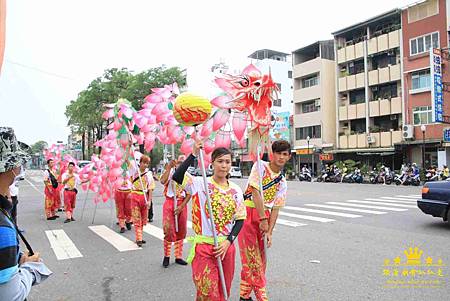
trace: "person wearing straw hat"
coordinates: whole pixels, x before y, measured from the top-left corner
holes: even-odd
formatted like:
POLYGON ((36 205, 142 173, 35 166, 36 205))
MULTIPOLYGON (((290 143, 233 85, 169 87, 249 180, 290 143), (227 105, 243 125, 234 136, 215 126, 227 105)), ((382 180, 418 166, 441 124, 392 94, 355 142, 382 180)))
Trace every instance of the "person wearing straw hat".
POLYGON ((253 291, 258 301, 264 301, 268 300, 266 289, 266 269, 267 255, 264 248, 265 242, 269 248, 272 244, 272 234, 278 215, 279 209, 285 205, 287 189, 287 183, 284 175, 282 172, 284 165, 290 160, 290 143, 284 140, 279 140, 272 143, 272 157, 270 162, 261 161, 260 168, 257 161, 253 166, 248 181, 246 192, 244 196, 247 214, 242 231, 238 238, 240 254, 242 264, 240 290, 240 301, 252 301, 251 294, 253 291), (260 190, 260 182, 262 180, 263 198, 261 198, 260 190))
MULTIPOLYGON (((34 253, 27 241, 18 229, 9 213, 12 207, 12 201, 7 198, 9 187, 15 180, 21 177, 22 166, 29 159, 29 155, 21 149, 12 128, 8 127, 0 127, 0 300, 17 301, 22 301, 26 299, 30 292, 33 285, 37 285, 53 273, 41 261, 39 253, 34 253), (19 248, 19 244, 18 235, 27 247, 28 252, 22 253, 19 248)), ((22 149, 26 145, 22 145, 22 149)))
MULTIPOLYGON (((192 193, 192 227, 195 233, 194 237, 189 239, 193 244, 187 261, 192 264, 192 272, 193 280, 197 290, 196 300, 222 301, 228 299, 224 296, 229 296, 235 268, 235 247, 233 243, 242 228, 246 215, 242 191, 238 185, 228 180, 228 176, 232 162, 231 151, 226 148, 218 147, 212 153, 213 176, 206 179, 202 177, 192 177, 192 183, 189 188, 192 193), (217 237, 218 245, 214 246, 214 237, 217 237), (209 197, 211 201, 211 208, 208 208, 209 197), (212 207, 212 221, 209 213, 212 207), (205 190, 205 180, 207 185, 205 190)), ((193 163, 197 155, 203 156, 201 152, 202 142, 198 141, 194 144, 193 152, 177 169, 172 177, 177 183, 182 184, 188 167, 193 163)))

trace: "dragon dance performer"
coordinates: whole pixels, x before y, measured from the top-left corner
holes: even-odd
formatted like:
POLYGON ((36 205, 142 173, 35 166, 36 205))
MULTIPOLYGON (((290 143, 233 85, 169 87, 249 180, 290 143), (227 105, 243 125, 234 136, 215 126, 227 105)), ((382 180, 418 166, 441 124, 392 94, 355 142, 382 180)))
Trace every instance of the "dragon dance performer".
POLYGON ((238 239, 242 265, 240 289, 240 300, 243 301, 253 300, 250 296, 253 291, 258 301, 264 301, 268 300, 266 289, 266 255, 264 249, 264 235, 267 239, 267 247, 272 246, 272 234, 276 221, 278 217, 279 209, 285 205, 287 189, 287 183, 285 178, 281 171, 290 158, 290 145, 287 141, 279 140, 272 143, 272 159, 268 162, 261 161, 260 168, 258 168, 258 162, 254 163, 249 178, 245 195, 244 196, 247 213, 247 218, 238 239), (263 192, 264 199, 261 198, 259 182, 262 176, 263 192))
POLYGON ((80 178, 74 170, 75 166, 75 162, 69 162, 67 171, 62 175, 62 183, 64 186, 64 206, 66 217, 64 223, 68 223, 75 220, 73 217, 73 211, 75 207, 76 201, 76 196, 78 192, 77 186, 86 182, 81 182, 80 178))
POLYGON ((132 186, 128 171, 125 176, 121 186, 116 189, 114 196, 116 207, 116 212, 120 229, 119 232, 124 234, 126 226, 126 230, 131 230, 131 223, 132 225, 131 216, 131 205, 130 194, 132 186))
POLYGON ((55 212, 55 198, 57 191, 58 185, 57 176, 54 170, 54 162, 51 158, 47 160, 48 169, 44 173, 44 182, 45 186, 44 190, 45 204, 45 213, 47 220, 54 220, 59 217, 55 212))
POLYGON ((191 197, 188 184, 191 180, 191 177, 189 173, 185 173, 182 186, 172 180, 174 169, 182 163, 187 158, 183 155, 180 155, 177 160, 173 160, 166 165, 165 170, 161 177, 160 181, 165 187, 164 191, 165 199, 163 206, 163 219, 164 241, 164 252, 163 265, 166 269, 169 264, 172 245, 174 243, 176 263, 182 265, 187 265, 187 262, 182 259, 183 249, 183 240, 185 239, 187 231, 187 209, 186 205, 189 201, 191 197), (174 194, 173 187, 176 191, 177 209, 174 208, 174 194), (176 231, 175 218, 177 218, 178 226, 178 231, 176 231))
POLYGON ((135 229, 136 244, 140 247, 147 242, 143 238, 143 227, 147 224, 148 218, 148 209, 152 200, 152 195, 155 188, 155 184, 152 173, 148 168, 150 164, 150 156, 142 155, 139 162, 139 168, 134 175, 132 181, 132 189, 130 194, 132 218, 135 229))
MULTIPOLYGON (((192 177, 192 183, 190 187, 192 194, 192 221, 195 234, 194 238, 190 239, 193 243, 188 260, 192 265, 192 277, 197 290, 196 300, 224 300, 220 279, 217 258, 222 259, 222 264, 226 289, 229 297, 235 266, 235 247, 233 243, 242 228, 246 215, 242 191, 239 186, 227 179, 232 163, 231 153, 228 149, 220 147, 215 149, 212 153, 213 176, 207 179, 208 191, 205 191, 203 177, 192 177), (207 206, 207 197, 206 192, 210 194, 215 229, 211 228, 207 206), (213 231, 216 231, 219 243, 218 248, 214 247, 213 231)), ((192 154, 179 166, 172 177, 179 185, 183 183, 185 172, 194 161, 203 142, 196 142, 192 154)))

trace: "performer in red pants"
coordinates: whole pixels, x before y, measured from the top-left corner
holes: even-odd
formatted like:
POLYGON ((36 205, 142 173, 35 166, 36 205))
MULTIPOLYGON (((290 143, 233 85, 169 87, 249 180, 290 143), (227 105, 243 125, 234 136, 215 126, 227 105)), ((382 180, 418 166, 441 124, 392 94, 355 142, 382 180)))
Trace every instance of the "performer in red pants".
POLYGON ((287 183, 284 176, 281 172, 287 162, 290 158, 290 145, 287 141, 279 140, 272 143, 272 150, 273 154, 270 162, 261 161, 260 167, 258 169, 258 161, 253 165, 244 197, 246 206, 247 218, 238 239, 242 265, 240 289, 240 301, 247 301, 252 300, 250 295, 253 291, 258 301, 267 301, 266 282, 265 271, 266 273, 266 255, 264 249, 264 236, 267 240, 267 247, 270 247, 272 243, 272 234, 278 215, 279 209, 285 205, 287 187, 287 183), (264 199, 261 198, 259 181, 262 177, 264 199))
POLYGON ((143 154, 140 159, 139 170, 133 175, 132 182, 132 189, 130 194, 131 202, 132 218, 135 229, 136 244, 140 247, 147 242, 143 238, 143 227, 147 224, 148 218, 148 209, 152 200, 152 193, 155 187, 155 183, 151 172, 148 168, 150 164, 150 158, 143 154))
POLYGON ((131 187, 131 182, 127 172, 125 176, 121 186, 115 191, 115 195, 116 211, 119 225, 120 229, 119 232, 124 234, 126 226, 126 229, 131 230, 131 201, 130 197, 131 187))
POLYGON ((187 229, 187 209, 186 204, 189 202, 191 195, 186 187, 192 181, 190 175, 186 172, 182 185, 175 182, 172 178, 174 172, 174 168, 180 165, 186 158, 183 154, 177 158, 179 159, 170 162, 166 165, 165 170, 160 179, 161 183, 165 186, 164 193, 165 197, 165 201, 163 205, 163 211, 164 251, 163 265, 166 269, 169 264, 172 245, 174 242, 175 250, 175 263, 182 265, 187 265, 187 262, 182 259, 183 249, 183 241, 186 237, 187 229), (174 208, 174 187, 176 191, 177 209, 174 208), (178 225, 178 231, 176 231, 175 218, 177 219, 178 225))
POLYGON ((63 223, 68 223, 75 220, 73 217, 73 211, 75 207, 76 199, 77 192, 78 192, 76 187, 81 183, 79 176, 75 173, 74 169, 75 165, 72 161, 68 165, 68 170, 63 174, 62 178, 62 182, 64 186, 64 204, 66 219, 63 223))

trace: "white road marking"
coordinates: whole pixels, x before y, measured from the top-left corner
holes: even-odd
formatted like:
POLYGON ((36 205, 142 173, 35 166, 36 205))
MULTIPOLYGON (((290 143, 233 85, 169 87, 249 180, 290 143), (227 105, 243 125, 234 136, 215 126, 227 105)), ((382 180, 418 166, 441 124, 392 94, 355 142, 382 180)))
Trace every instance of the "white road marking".
POLYGON ((341 202, 327 202, 327 204, 339 205, 346 206, 363 208, 376 209, 386 210, 395 211, 407 211, 408 209, 393 208, 391 207, 376 206, 366 205, 352 204, 341 202))
POLYGON ((389 199, 402 201, 409 202, 414 202, 417 200, 415 199, 402 198, 396 197, 380 197, 383 199, 389 199))
POLYGON ((306 226, 307 226, 307 224, 301 223, 296 222, 288 220, 278 218, 276 223, 281 225, 293 227, 306 226))
POLYGON ((164 240, 164 236, 163 229, 160 228, 152 225, 150 224, 148 224, 144 226, 143 229, 144 232, 153 236, 161 240, 164 240))
POLYGON ((407 208, 417 208, 416 206, 400 204, 389 203, 385 202, 365 201, 355 200, 347 200, 347 202, 354 203, 368 204, 388 206, 393 206, 407 208))
POLYGON ((45 230, 46 235, 55 254, 57 259, 60 260, 83 257, 83 256, 77 248, 72 241, 67 235, 64 230, 60 229, 56 230, 45 230))
POLYGON ((386 199, 367 198, 364 200, 372 201, 383 202, 394 203, 401 204, 405 204, 414 205, 414 203, 407 201, 402 201, 386 199))
POLYGON ((308 212, 312 213, 325 214, 329 215, 345 217, 354 218, 363 217, 360 215, 358 215, 346 213, 336 212, 323 210, 319 210, 306 208, 297 207, 289 206, 285 206, 283 209, 291 210, 296 211, 308 212))
POLYGON ((114 247, 120 252, 142 249, 136 245, 136 243, 130 240, 109 228, 104 225, 97 225, 95 226, 89 226, 89 229, 109 243, 114 247))
POLYGON ((336 206, 329 205, 315 204, 305 204, 305 206, 309 206, 325 208, 342 210, 349 211, 365 213, 374 214, 386 214, 387 212, 378 211, 361 209, 353 208, 347 208, 336 206))
POLYGON ((396 195, 395 197, 406 198, 406 199, 417 200, 419 198, 421 198, 421 195, 415 196, 399 195, 396 195))
POLYGON ((281 211, 280 210, 279 215, 280 215, 292 217, 296 218, 309 220, 321 222, 332 222, 336 220, 332 219, 324 218, 319 217, 303 215, 294 214, 281 211))
POLYGON ((44 194, 42 190, 43 189, 39 189, 32 183, 27 179, 25 177, 25 181, 27 181, 30 185, 31 186, 40 194, 43 196, 44 196, 44 194))

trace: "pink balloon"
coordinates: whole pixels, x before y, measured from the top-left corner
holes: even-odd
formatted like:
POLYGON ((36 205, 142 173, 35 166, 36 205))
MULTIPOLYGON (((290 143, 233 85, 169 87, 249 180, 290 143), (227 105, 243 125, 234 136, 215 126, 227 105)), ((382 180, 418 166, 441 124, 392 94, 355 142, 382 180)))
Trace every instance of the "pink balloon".
POLYGON ((202 130, 201 128, 200 134, 201 136, 206 137, 210 136, 212 132, 213 120, 214 119, 209 119, 207 122, 202 125, 202 130))
POLYGON ((180 148, 180 152, 184 154, 184 155, 188 155, 188 154, 192 153, 194 142, 192 139, 185 139, 182 144, 180 148))
POLYGON ((144 146, 145 150, 148 152, 150 152, 153 148, 155 143, 155 139, 151 139, 153 140, 146 140, 144 146))
POLYGON ((208 139, 204 144, 204 149, 206 154, 207 154, 211 153, 214 149, 215 147, 214 142, 212 140, 208 139))
POLYGON ((242 138, 242 139, 238 141, 239 146, 242 148, 246 148, 247 146, 247 140, 244 138, 242 138))
POLYGON ((241 140, 244 135, 247 125, 246 117, 245 114, 241 113, 236 113, 235 111, 232 121, 232 125, 235 137, 238 139, 236 140, 241 140))
POLYGON ((144 100, 149 103, 159 103, 163 101, 162 97, 160 95, 156 94, 152 93, 154 94, 151 94, 145 97, 144 100))
POLYGON ((215 131, 219 130, 222 126, 226 124, 226 123, 229 119, 230 115, 229 111, 225 109, 219 109, 215 114, 213 118, 213 131, 215 131))
POLYGON ((222 147, 229 148, 230 146, 231 141, 230 134, 229 132, 219 131, 216 136, 215 139, 215 146, 218 147, 222 147))
POLYGON ((117 177, 121 175, 122 173, 122 169, 118 167, 115 168, 110 171, 110 175, 114 177, 117 177))
POLYGON ((104 119, 108 119, 114 117, 114 111, 112 109, 108 109, 110 110, 106 110, 102 115, 103 120, 104 119))
POLYGON ((153 107, 152 114, 157 116, 160 115, 164 115, 168 113, 169 113, 170 109, 169 111, 168 106, 166 102, 160 102, 162 103, 158 103, 154 108, 153 107))
POLYGON ((232 100, 230 97, 225 95, 226 96, 219 96, 210 101, 212 105, 222 109, 228 109, 232 107, 232 100))

